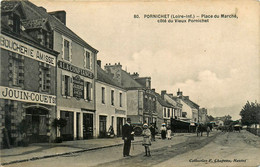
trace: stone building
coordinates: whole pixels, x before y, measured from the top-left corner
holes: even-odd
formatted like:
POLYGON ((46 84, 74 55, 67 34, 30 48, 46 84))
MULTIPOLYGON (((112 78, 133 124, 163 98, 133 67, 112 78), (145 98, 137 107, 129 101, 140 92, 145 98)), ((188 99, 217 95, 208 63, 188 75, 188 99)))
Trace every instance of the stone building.
POLYGON ((101 68, 101 62, 99 59, 98 62, 97 70, 96 91, 96 137, 106 137, 106 132, 108 132, 109 128, 112 127, 116 136, 122 136, 122 127, 125 122, 127 115, 127 99, 126 90, 122 88, 122 87, 118 82, 114 81, 111 75, 110 75, 101 68))
POLYGON ((32 22, 28 21, 26 10, 23 5, 23 2, 17 1, 1 1, 1 24, 0 45, 1 49, 0 60, 0 67, 1 71, 0 78, 0 142, 2 147, 8 147, 11 145, 15 146, 21 144, 24 139, 27 138, 29 143, 42 142, 49 142, 55 139, 56 135, 56 130, 51 125, 52 121, 56 118, 56 71, 56 64, 58 52, 57 52, 52 49, 51 34, 48 20, 40 18, 32 22))
POLYGON ((94 137, 95 129, 95 89, 96 67, 96 55, 99 52, 83 40, 66 26, 66 11, 47 12, 45 8, 39 7, 28 1, 19 1, 23 9, 26 16, 26 19, 22 21, 23 24, 28 33, 44 40, 44 43, 48 44, 52 49, 60 53, 57 58, 57 88, 56 92, 57 100, 57 111, 56 118, 63 118, 67 120, 67 124, 59 134, 59 130, 56 136, 62 136, 64 140, 86 139, 94 137), (42 30, 37 27, 41 25, 45 27, 42 30), (35 29, 30 27, 35 24, 35 29))
POLYGON ((143 123, 145 122, 149 124, 152 123, 156 122, 157 118, 156 105, 156 97, 154 93, 151 88, 151 77, 139 77, 139 73, 134 73, 132 74, 128 73, 122 69, 122 65, 119 63, 113 64, 115 65, 107 64, 105 66, 105 71, 111 75, 112 75, 113 79, 119 83, 123 88, 127 90, 127 117, 131 118, 133 123, 143 123))

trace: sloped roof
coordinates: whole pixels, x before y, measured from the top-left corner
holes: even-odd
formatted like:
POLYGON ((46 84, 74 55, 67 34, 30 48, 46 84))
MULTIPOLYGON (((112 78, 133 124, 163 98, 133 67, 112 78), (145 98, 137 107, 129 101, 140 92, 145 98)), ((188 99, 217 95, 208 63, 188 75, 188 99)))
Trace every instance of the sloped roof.
MULTIPOLYGON (((32 3, 28 1, 19 1, 21 3, 25 13, 27 19, 33 20, 42 19, 47 19, 49 22, 52 29, 55 30, 59 31, 64 34, 68 37, 94 52, 97 53, 98 51, 87 43, 71 30, 58 19, 55 17, 49 14, 44 10, 40 8, 32 3)), ((14 2, 18 3, 18 1, 16 1, 14 2)))
POLYGON ((123 87, 127 89, 137 89, 142 88, 144 87, 140 84, 135 80, 134 80, 130 74, 123 70, 122 71, 121 75, 122 79, 121 83, 122 87, 123 87))
POLYGON ((162 106, 174 108, 174 106, 163 99, 160 94, 159 94, 155 92, 154 92, 158 101, 162 106))
POLYGON ((108 84, 114 86, 121 88, 123 87, 120 85, 120 84, 113 80, 112 76, 111 76, 107 73, 99 66, 97 64, 97 80, 108 84))
POLYGON ((197 109, 199 109, 199 105, 195 103, 188 98, 188 96, 181 96, 181 99, 188 105, 192 108, 197 109))

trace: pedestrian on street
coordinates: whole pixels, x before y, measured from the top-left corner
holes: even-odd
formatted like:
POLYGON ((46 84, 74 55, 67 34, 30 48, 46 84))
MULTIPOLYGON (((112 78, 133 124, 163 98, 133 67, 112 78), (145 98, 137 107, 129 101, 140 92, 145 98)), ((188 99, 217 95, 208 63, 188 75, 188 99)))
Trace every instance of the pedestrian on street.
POLYGON ((162 139, 166 139, 166 124, 164 123, 162 123, 162 126, 160 130, 161 130, 161 137, 162 139))
POLYGON ((134 140, 134 133, 133 128, 131 124, 131 119, 129 118, 128 117, 126 123, 122 128, 122 138, 124 141, 123 152, 123 156, 125 157, 130 156, 129 152, 130 153, 131 144, 131 140, 134 140))
POLYGON ((149 148, 151 145, 151 132, 149 128, 148 129, 148 124, 145 123, 143 126, 143 130, 142 134, 143 138, 143 142, 142 145, 144 146, 145 150, 145 156, 151 157, 149 156, 151 156, 150 152, 150 148, 149 148))
POLYGON ((170 140, 171 140, 171 132, 172 134, 171 129, 169 125, 167 128, 167 139, 170 140))
POLYGON ((155 137, 156 131, 154 124, 151 124, 150 128, 151 134, 151 140, 154 141, 155 141, 155 137))

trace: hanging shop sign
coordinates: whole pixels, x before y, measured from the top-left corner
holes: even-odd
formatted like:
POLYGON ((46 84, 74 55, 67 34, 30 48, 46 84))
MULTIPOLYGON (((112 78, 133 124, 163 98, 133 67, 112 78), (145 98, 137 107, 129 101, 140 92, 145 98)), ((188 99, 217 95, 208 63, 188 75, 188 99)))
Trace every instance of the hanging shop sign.
POLYGON ((74 77, 73 78, 73 97, 76 97, 78 99, 84 99, 84 80, 79 77, 81 76, 77 75, 74 77))
POLYGON ((66 70, 70 72, 72 72, 79 75, 93 79, 93 73, 89 71, 85 70, 75 66, 62 61, 58 61, 58 67, 62 69, 66 70))
POLYGON ((9 37, 2 34, 0 34, 0 47, 9 51, 14 52, 18 54, 22 55, 47 64, 54 66, 56 66, 56 57, 50 54, 35 48, 24 43, 9 37))
POLYGON ((42 104, 51 105, 55 106, 56 104, 56 96, 44 94, 18 89, 11 88, 7 87, 0 86, 0 99, 6 99, 20 101, 31 103, 38 103, 42 104))

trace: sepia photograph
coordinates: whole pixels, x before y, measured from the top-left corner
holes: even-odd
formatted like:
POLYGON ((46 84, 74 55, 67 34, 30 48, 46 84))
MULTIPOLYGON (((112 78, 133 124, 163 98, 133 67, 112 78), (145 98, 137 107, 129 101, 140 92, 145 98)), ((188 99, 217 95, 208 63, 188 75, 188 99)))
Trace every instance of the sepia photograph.
POLYGON ((63 167, 67 166, 78 167, 190 167, 260 167, 260 29, 259 1, 255 0, 96 0, 1 0, 0 69, 0 167, 63 167))

